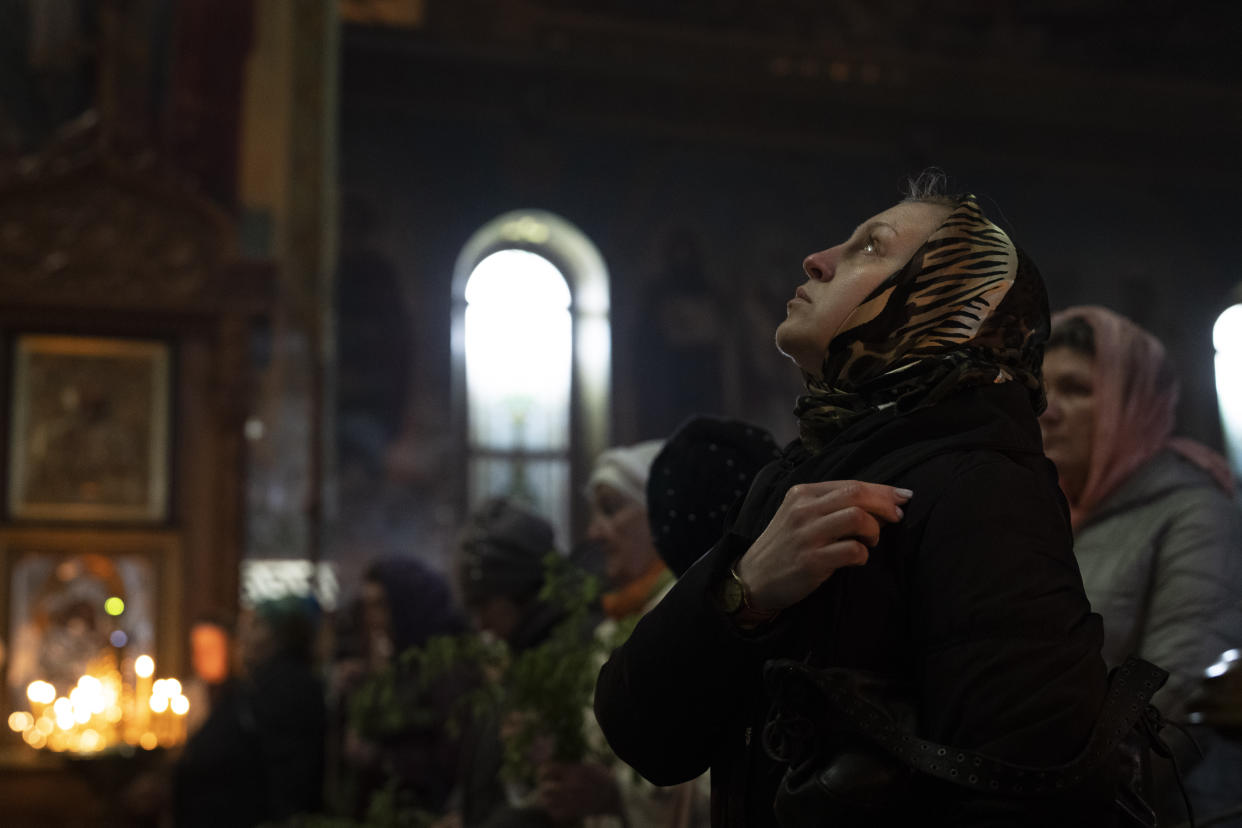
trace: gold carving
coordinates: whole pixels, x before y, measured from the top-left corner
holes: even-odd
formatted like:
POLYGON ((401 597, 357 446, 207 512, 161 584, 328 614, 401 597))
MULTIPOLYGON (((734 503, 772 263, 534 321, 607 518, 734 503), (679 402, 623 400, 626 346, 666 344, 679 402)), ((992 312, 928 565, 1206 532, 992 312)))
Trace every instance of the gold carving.
POLYGON ((105 152, 98 142, 85 144, 75 135, 46 154, 23 160, 5 175, 0 174, 0 288, 6 304, 120 308, 167 309, 216 305, 222 290, 211 280, 233 248, 230 218, 152 160, 149 154, 105 152))

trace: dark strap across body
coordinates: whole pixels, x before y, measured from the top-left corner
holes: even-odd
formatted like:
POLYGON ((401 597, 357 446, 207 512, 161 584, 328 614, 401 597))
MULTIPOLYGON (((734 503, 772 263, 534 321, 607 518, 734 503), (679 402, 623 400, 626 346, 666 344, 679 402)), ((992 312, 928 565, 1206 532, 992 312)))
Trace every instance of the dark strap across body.
MULTIPOLYGON (((1133 656, 1111 673, 1105 703, 1086 745, 1075 758, 1061 765, 1042 767, 1015 764, 963 748, 940 744, 918 737, 914 708, 892 681, 861 671, 837 668, 815 668, 801 661, 780 658, 765 665, 765 682, 773 702, 764 733, 764 746, 771 757, 789 767, 775 805, 782 825, 824 824, 805 820, 801 815, 836 809, 859 819, 897 807, 928 777, 987 795, 1039 799, 1069 794, 1106 772, 1115 778, 1116 809, 1128 825, 1155 825, 1155 817, 1143 796, 1146 752, 1166 753, 1158 733, 1164 722, 1150 699, 1169 677, 1166 671, 1133 656)), ((848 817, 832 824, 849 824, 848 817)))

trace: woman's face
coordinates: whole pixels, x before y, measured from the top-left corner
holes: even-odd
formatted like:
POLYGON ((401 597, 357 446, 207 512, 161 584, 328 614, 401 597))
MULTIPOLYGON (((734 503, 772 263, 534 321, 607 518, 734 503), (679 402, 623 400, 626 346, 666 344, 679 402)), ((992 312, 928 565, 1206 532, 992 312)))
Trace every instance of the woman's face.
POLYGON ((488 633, 506 642, 510 641, 522 619, 522 608, 513 600, 504 596, 489 596, 469 606, 468 610, 476 630, 488 633))
POLYGON ((787 317, 776 330, 776 346, 807 373, 818 378, 830 343, 849 316, 865 297, 906 263, 953 210, 947 205, 905 202, 888 209, 860 225, 844 243, 807 256, 802 266, 808 279, 787 304, 787 317))
POLYGON ((1089 469, 1095 421, 1094 358, 1068 347, 1058 347, 1045 352, 1043 372, 1048 404, 1040 420, 1045 453, 1057 467, 1063 489, 1071 501, 1077 500, 1085 485, 1089 469))
POLYGON ((590 517, 587 529, 587 538, 602 544, 606 575, 613 584, 625 585, 643 574, 657 557, 644 506, 605 482, 592 487, 589 496, 590 517))

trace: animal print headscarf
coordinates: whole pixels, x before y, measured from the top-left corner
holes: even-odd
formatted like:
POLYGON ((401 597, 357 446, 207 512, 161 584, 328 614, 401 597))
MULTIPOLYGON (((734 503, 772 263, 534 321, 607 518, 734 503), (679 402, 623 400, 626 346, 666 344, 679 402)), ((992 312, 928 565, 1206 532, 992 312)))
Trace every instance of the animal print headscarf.
POLYGON ((805 373, 807 393, 799 398, 795 411, 803 440, 813 451, 823 446, 844 428, 878 410, 896 406, 899 413, 932 404, 965 387, 1012 381, 1022 383, 1029 391, 1034 412, 1041 413, 1045 405, 1041 379, 1042 346, 1049 331, 1049 310, 1045 289, 1035 264, 1014 244, 1007 234, 984 216, 973 195, 962 196, 949 216, 902 268, 883 282, 849 315, 829 345, 820 379, 805 373))

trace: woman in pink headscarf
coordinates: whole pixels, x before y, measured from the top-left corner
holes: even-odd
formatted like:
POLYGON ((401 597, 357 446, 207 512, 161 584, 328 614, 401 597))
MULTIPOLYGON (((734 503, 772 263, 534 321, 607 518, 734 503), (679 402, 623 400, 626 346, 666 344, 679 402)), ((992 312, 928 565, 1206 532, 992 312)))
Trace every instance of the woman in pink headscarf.
MULTIPOLYGON (((1091 607, 1103 617, 1105 634, 1103 656, 1111 668, 1134 653, 1170 671, 1170 679, 1154 700, 1169 718, 1179 720, 1204 671, 1225 650, 1242 644, 1242 516, 1231 498, 1234 482, 1225 459, 1201 444, 1172 436, 1179 387, 1173 368, 1160 341, 1128 319, 1101 307, 1074 307, 1054 315, 1042 366, 1049 404, 1040 421, 1046 455, 1054 462, 1071 511, 1075 552, 1091 607)), ((1212 755, 1192 777, 1211 775, 1212 755)), ((1210 812, 1215 804, 1206 793, 1196 799, 1210 812)))

